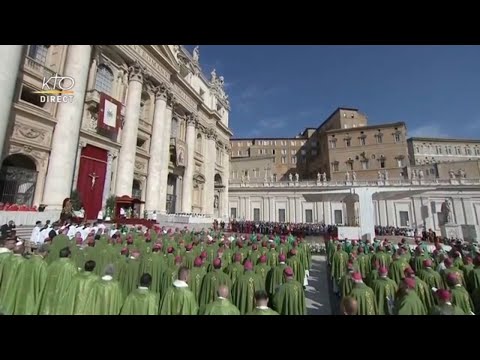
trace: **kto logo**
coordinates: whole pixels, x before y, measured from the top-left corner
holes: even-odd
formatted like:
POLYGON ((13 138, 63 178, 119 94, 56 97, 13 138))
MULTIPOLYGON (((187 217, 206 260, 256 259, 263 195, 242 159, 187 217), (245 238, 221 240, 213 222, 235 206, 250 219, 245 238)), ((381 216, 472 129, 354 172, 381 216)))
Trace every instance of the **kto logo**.
POLYGON ((72 90, 75 85, 75 81, 72 77, 66 76, 60 76, 56 74, 49 78, 43 78, 42 91, 34 91, 38 94, 41 94, 40 101, 50 103, 73 102, 73 97, 74 91, 72 90))

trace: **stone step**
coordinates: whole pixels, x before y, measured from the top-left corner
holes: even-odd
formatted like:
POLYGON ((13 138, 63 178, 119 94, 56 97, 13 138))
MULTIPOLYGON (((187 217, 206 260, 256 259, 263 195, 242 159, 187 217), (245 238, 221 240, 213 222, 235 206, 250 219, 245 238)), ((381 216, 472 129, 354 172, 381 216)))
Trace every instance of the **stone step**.
POLYGON ((24 240, 30 240, 30 239, 34 226, 18 226, 20 227, 16 227, 16 234, 19 239, 24 240))

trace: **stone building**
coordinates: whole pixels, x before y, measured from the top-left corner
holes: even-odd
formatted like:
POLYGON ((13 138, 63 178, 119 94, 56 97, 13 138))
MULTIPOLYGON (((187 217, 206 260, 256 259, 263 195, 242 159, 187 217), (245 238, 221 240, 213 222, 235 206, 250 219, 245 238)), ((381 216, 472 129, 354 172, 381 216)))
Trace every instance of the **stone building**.
POLYGON ((409 156, 411 165, 419 165, 432 164, 444 162, 451 162, 475 160, 480 160, 480 140, 455 139, 443 138, 428 138, 412 137, 407 140, 409 156))
POLYGON ((224 89, 224 78, 213 71, 208 78, 202 73, 198 46, 191 55, 182 45, 10 45, 0 47, 0 84, 2 91, 0 102, 0 142, 3 146, 3 159, 0 182, 0 201, 32 205, 46 204, 49 210, 60 209, 63 200, 75 189, 80 192, 88 218, 96 218, 98 211, 104 208, 107 198, 112 195, 137 197, 145 201, 144 211, 161 213, 198 213, 220 217, 228 214, 229 142, 232 134, 229 128, 229 101, 224 89))

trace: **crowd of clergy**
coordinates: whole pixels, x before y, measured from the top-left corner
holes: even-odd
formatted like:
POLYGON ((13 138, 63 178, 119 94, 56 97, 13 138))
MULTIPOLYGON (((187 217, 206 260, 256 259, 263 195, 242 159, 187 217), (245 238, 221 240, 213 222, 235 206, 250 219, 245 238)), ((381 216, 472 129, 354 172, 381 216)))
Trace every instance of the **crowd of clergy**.
POLYGON ((433 244, 417 239, 413 245, 403 238, 397 245, 386 240, 377 239, 373 241, 349 241, 327 240, 327 259, 334 291, 342 300, 340 308, 343 315, 471 315, 480 314, 480 254, 477 247, 465 245, 462 241, 437 241, 433 244))
POLYGON ((10 237, 0 239, 0 313, 7 315, 158 315, 306 315, 305 286, 311 264, 311 255, 304 239, 290 235, 284 236, 224 233, 212 229, 199 232, 167 229, 156 226, 150 229, 139 227, 107 228, 103 223, 82 226, 38 223, 33 231, 29 245, 10 237))

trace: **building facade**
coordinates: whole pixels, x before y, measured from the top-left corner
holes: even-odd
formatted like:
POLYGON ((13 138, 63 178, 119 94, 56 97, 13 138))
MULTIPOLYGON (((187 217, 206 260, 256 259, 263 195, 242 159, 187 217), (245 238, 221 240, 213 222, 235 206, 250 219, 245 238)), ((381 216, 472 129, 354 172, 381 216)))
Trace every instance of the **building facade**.
POLYGON ((407 140, 409 156, 411 165, 425 165, 446 162, 468 161, 475 160, 480 160, 480 140, 475 140, 439 138, 428 138, 412 137, 407 140))
POLYGON ((45 204, 51 210, 59 209, 74 189, 79 191, 88 218, 96 218, 98 211, 104 209, 108 196, 132 196, 145 201, 142 211, 162 213, 198 213, 219 217, 228 215, 228 194, 230 141, 229 116, 230 105, 224 89, 224 78, 213 71, 207 79, 202 72, 199 60, 200 55, 198 47, 190 54, 184 47, 177 45, 32 45, 28 46, 3 46, 0 51, 2 96, 0 101, 1 119, 0 139, 3 149, 0 201, 31 205, 45 204), (49 101, 52 93, 69 96, 49 101))

